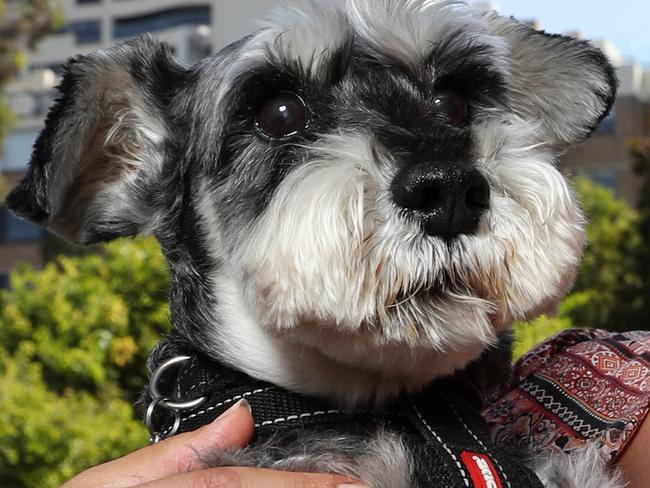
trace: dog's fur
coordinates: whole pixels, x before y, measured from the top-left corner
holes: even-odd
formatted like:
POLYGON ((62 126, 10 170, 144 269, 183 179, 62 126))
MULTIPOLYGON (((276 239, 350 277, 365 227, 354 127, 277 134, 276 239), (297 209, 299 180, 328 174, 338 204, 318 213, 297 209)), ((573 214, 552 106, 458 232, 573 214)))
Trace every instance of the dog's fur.
MULTIPOLYGON (((172 270, 171 314, 174 329, 209 355, 252 376, 306 394, 328 397, 348 406, 382 402, 402 392, 417 391, 437 377, 452 374, 490 347, 511 323, 552 309, 571 287, 584 244, 583 217, 573 193, 556 167, 556 158, 565 148, 586 138, 611 108, 617 84, 611 67, 600 52, 581 40, 544 34, 514 20, 453 0, 306 0, 280 9, 251 35, 192 67, 177 65, 167 47, 145 36, 69 62, 61 86, 62 95, 49 115, 25 179, 7 200, 12 210, 75 242, 90 243, 139 234, 154 234, 161 243, 172 270), (489 206, 475 231, 449 239, 425 234, 418 216, 395 204, 390 185, 410 166, 430 161, 460 162, 481 173, 490 184, 489 206), (290 137, 271 139, 255 126, 259 109, 273 93, 297 92, 308 106, 308 126, 290 137), (449 88, 461 94, 469 105, 469 122, 456 127, 435 112, 434 95, 449 88)), ((397 439, 387 436, 368 441, 361 476, 375 486, 405 486, 409 480, 408 456, 397 439), (382 473, 398 459, 401 470, 389 468, 399 481, 382 482, 382 473)), ((288 460, 259 463, 300 469, 320 466, 316 449, 298 463, 288 460)), ((351 466, 328 466, 329 470, 360 473, 351 466)), ((322 439, 327 451, 346 449, 322 439)), ((585 480, 563 486, 596 487, 585 480)))

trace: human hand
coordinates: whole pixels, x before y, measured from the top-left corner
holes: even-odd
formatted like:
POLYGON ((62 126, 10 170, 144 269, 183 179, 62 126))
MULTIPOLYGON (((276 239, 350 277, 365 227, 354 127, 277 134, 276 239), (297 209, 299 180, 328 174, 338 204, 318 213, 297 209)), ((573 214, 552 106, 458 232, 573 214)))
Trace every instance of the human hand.
POLYGON ((254 422, 246 402, 240 401, 211 423, 193 432, 181 434, 136 451, 121 458, 88 469, 64 484, 61 488, 125 488, 129 487, 152 488, 295 488, 308 488, 363 487, 344 477, 335 475, 285 472, 254 468, 228 467, 205 469, 198 456, 207 450, 243 447, 252 439, 254 422))

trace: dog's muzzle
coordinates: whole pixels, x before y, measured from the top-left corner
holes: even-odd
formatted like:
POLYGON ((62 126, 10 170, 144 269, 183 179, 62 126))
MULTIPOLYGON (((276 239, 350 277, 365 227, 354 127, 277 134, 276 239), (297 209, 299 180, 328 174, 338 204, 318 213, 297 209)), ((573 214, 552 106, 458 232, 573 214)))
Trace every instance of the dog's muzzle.
POLYGON ((428 235, 440 237, 448 241, 462 234, 473 234, 477 230, 481 217, 489 207, 490 189, 488 181, 477 169, 455 162, 427 162, 407 167, 399 172, 392 183, 392 192, 395 203, 415 215, 421 223, 423 229, 428 235))

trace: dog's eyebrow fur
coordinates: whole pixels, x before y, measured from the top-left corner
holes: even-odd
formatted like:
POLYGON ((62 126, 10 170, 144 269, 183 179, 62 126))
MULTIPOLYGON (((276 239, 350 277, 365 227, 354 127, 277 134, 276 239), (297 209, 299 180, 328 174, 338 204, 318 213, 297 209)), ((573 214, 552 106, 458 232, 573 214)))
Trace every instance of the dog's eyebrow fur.
POLYGON ((337 84, 348 74, 353 59, 354 40, 352 37, 338 49, 324 51, 314 56, 311 62, 305 64, 302 59, 288 57, 267 46, 259 62, 239 74, 233 85, 238 87, 234 105, 240 105, 245 101, 241 98, 251 93, 255 94, 255 98, 263 98, 264 94, 284 90, 301 92, 315 90, 319 92, 326 90, 337 84), (318 57, 318 63, 314 62, 318 57))
POLYGON ((425 64, 434 70, 437 87, 459 87, 466 95, 474 98, 476 102, 494 105, 507 105, 507 86, 505 74, 500 66, 495 65, 494 60, 496 52, 493 46, 480 43, 472 39, 460 40, 461 36, 448 38, 440 43, 434 44, 425 64))
POLYGON ((421 62, 414 64, 385 53, 378 52, 373 46, 358 39, 351 51, 351 63, 355 65, 355 72, 361 66, 366 73, 378 68, 393 73, 397 76, 406 78, 417 87, 425 97, 432 97, 439 89, 452 89, 460 93, 474 104, 489 107, 507 107, 507 88, 506 77, 499 67, 492 63, 494 48, 471 39, 460 40, 461 36, 436 44, 432 44, 430 53, 422 57, 421 62))
POLYGON ((327 65, 328 67, 326 76, 328 85, 334 85, 343 79, 348 72, 353 56, 354 47, 357 39, 353 36, 349 36, 351 37, 338 49, 334 52, 330 54, 330 59, 327 65))

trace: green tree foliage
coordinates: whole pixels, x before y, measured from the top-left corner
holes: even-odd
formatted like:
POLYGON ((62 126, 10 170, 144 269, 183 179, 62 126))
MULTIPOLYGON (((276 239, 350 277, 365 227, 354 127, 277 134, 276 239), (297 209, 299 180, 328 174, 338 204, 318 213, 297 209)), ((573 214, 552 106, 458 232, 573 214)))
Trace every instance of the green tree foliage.
POLYGON ((553 317, 549 317, 544 315, 528 322, 524 322, 516 323, 514 327, 515 338, 513 354, 513 360, 518 359, 536 345, 548 338, 562 331, 574 327, 570 318, 563 314, 553 317))
POLYGON ((639 273, 644 279, 640 294, 641 300, 645 307, 641 309, 637 315, 638 328, 650 329, 650 143, 646 141, 643 146, 637 146, 632 152, 635 162, 634 168, 641 181, 641 184, 637 206, 640 216, 639 230, 642 243, 636 258, 639 273))
POLYGON ((639 213, 621 200, 616 199, 611 191, 586 179, 578 179, 576 185, 588 222, 587 229, 588 243, 569 303, 565 302, 566 313, 577 326, 603 328, 613 330, 627 330, 641 327, 636 318, 644 306, 641 295, 644 280, 638 265, 638 258, 642 244, 639 213))
POLYGON ((8 184, 1 174, 0 175, 0 202, 4 201, 4 199, 6 196, 8 192, 8 184))
POLYGON ((166 264, 155 240, 141 239, 137 241, 123 240, 107 245, 101 253, 75 257, 61 256, 38 271, 22 265, 10 276, 10 290, 0 291, 0 347, 14 355, 42 365, 50 389, 59 392, 71 387, 96 393, 112 383, 135 396, 146 382, 143 368, 150 349, 168 327, 168 311, 167 304, 168 274, 166 264))
POLYGON ((130 404, 120 398, 119 392, 106 388, 97 396, 71 387, 59 393, 50 390, 44 376, 44 369, 40 364, 21 358, 14 358, 0 360, 0 486, 16 488, 26 487, 53 488, 87 467, 107 460, 140 447, 146 443, 146 434, 141 424, 135 420, 130 404))
POLYGON ((576 327, 591 327, 612 330, 626 330, 643 328, 643 323, 638 320, 649 302, 643 300, 642 293, 644 282, 638 259, 642 244, 640 229, 641 218, 638 212, 623 201, 616 199, 611 191, 586 179, 581 178, 575 181, 576 189, 588 220, 587 229, 588 242, 574 288, 563 301, 556 317, 542 316, 530 322, 515 324, 515 357, 519 357, 540 341, 565 329, 576 327))
MULTIPOLYGON (((0 92, 25 67, 25 50, 34 48, 38 41, 46 35, 62 25, 62 13, 53 0, 21 0, 9 2, 5 0, 0 0, 0 92)), ((4 101, 0 97, 0 147, 14 120, 11 112, 4 101)))
POLYGON ((132 405, 147 380, 145 362, 151 348, 169 326, 167 302, 168 276, 166 264, 158 245, 154 239, 118 240, 104 247, 100 253, 73 257, 62 256, 39 271, 26 266, 19 267, 11 276, 11 289, 0 291, 0 431, 0 486, 23 487, 55 487, 76 472, 144 445, 147 436, 132 405))

